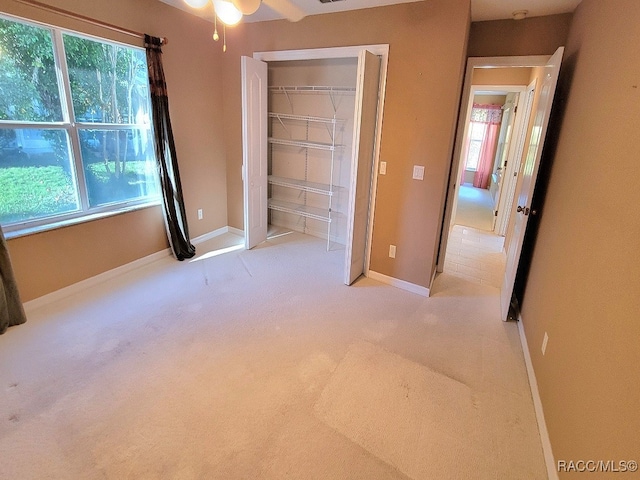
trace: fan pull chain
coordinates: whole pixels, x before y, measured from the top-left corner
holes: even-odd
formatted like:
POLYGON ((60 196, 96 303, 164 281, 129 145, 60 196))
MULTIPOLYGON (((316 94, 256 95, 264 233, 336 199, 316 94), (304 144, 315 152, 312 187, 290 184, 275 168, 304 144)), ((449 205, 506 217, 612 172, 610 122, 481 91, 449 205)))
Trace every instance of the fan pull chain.
POLYGON ((219 35, 217 29, 217 14, 216 16, 214 12, 214 28, 213 39, 214 41, 218 41, 219 39, 219 35))

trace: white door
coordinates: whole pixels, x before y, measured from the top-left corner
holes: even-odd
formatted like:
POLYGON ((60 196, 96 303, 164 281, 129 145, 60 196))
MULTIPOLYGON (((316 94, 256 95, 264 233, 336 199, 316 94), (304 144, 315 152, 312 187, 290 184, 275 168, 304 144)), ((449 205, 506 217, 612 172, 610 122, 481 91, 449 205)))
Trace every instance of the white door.
POLYGON ((242 97, 243 167, 244 224, 245 236, 245 248, 250 249, 266 240, 268 227, 267 200, 268 175, 267 148, 267 63, 244 56, 241 59, 242 97))
POLYGON ((372 175, 377 117, 378 93, 380 70, 380 58, 366 50, 359 53, 358 62, 354 120, 354 130, 351 173, 351 182, 350 186, 345 259, 345 271, 344 284, 351 285, 358 277, 364 273, 368 222, 371 191, 372 175))
POLYGON ((550 113, 556 88, 564 47, 560 47, 548 61, 542 72, 543 79, 540 87, 540 94, 537 106, 534 112, 534 118, 526 157, 520 168, 520 182, 516 192, 517 199, 517 207, 512 212, 514 226, 512 234, 508 238, 506 248, 507 253, 506 270, 501 291, 501 311, 503 320, 507 319, 508 311, 513 290, 515 278, 522 247, 523 240, 530 213, 531 200, 536 182, 542 150, 546 135, 550 113))

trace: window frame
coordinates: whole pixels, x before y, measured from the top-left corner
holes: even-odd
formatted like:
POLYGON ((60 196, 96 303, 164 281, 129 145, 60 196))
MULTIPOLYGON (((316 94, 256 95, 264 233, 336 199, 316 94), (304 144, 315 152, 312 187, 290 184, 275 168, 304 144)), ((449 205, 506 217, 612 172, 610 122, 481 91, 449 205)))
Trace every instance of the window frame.
MULTIPOLYGON (((160 182, 157 177, 158 195, 122 201, 116 201, 93 207, 90 206, 80 142, 80 130, 112 130, 147 129, 153 136, 153 121, 148 124, 122 123, 115 124, 109 123, 77 122, 75 118, 69 73, 64 45, 64 35, 71 35, 89 40, 141 51, 146 51, 141 47, 40 22, 0 12, 0 18, 11 21, 48 30, 51 35, 57 82, 62 113, 62 122, 24 121, 0 120, 0 129, 37 129, 58 130, 66 132, 69 142, 70 165, 78 202, 78 210, 39 218, 4 224, 2 228, 6 238, 12 238, 68 226, 140 209, 161 205, 162 198, 159 190, 160 182)), ((150 88, 148 95, 150 119, 152 115, 150 88)), ((155 159, 155 151, 151 152, 155 159)))
POLYGON ((479 122, 470 121, 469 126, 468 143, 467 154, 464 166, 466 171, 477 171, 478 164, 483 142, 486 135, 486 124, 479 122), (469 166, 469 161, 471 157, 471 146, 476 142, 480 142, 480 146, 477 157, 475 159, 474 166, 472 167, 469 166), (482 138, 480 139, 474 138, 474 133, 476 125, 483 125, 482 132, 482 138))

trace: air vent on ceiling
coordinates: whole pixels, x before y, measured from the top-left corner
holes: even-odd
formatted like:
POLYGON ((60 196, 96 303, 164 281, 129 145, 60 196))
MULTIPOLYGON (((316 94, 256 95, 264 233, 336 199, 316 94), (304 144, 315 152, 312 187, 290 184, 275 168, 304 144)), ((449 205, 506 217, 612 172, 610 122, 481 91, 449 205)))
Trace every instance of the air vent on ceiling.
POLYGON ((322 3, 324 4, 329 3, 333 3, 341 1, 344 1, 342 0, 319 0, 321 4, 322 3))

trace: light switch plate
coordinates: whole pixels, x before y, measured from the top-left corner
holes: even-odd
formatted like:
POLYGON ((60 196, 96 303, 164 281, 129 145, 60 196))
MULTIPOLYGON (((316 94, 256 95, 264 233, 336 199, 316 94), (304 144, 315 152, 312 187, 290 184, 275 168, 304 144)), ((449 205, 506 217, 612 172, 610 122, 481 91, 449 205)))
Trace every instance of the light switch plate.
POLYGON ((380 164, 379 171, 380 175, 385 175, 386 173, 386 171, 387 165, 385 161, 381 161, 380 164))
POLYGON ((418 180, 423 180, 424 178, 424 174, 425 168, 424 166, 414 165, 413 170, 413 177, 411 178, 418 180))

